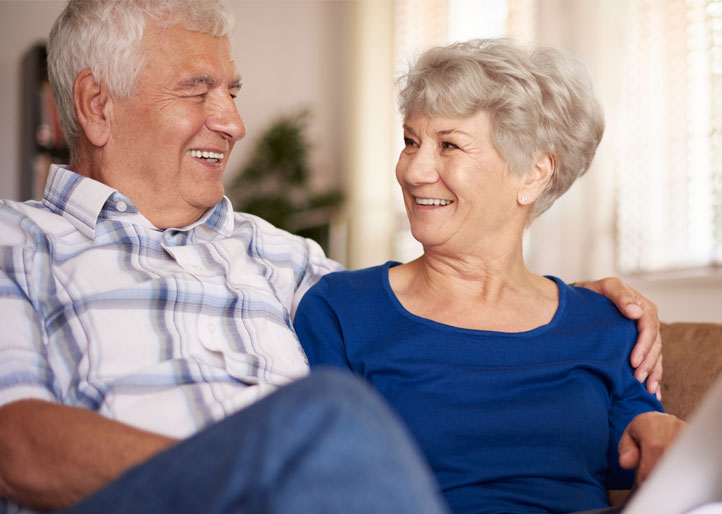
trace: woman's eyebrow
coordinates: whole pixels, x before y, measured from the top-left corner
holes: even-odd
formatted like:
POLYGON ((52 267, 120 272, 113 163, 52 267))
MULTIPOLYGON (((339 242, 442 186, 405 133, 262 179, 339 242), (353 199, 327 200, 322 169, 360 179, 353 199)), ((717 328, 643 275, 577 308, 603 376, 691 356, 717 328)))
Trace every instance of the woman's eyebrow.
POLYGON ((402 126, 403 130, 410 133, 411 135, 416 136, 416 132, 409 126, 405 124, 402 126))
POLYGON ((446 130, 442 130, 437 132, 438 134, 443 136, 453 134, 460 134, 465 135, 471 137, 471 135, 464 131, 456 129, 450 129, 446 130))

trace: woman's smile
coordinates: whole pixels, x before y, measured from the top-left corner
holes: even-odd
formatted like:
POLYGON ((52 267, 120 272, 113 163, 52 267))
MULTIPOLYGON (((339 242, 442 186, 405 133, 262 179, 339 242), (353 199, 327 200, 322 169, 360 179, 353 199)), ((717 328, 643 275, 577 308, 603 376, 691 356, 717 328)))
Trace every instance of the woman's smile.
POLYGON ((416 205, 424 207, 441 207, 449 205, 454 202, 451 200, 442 199, 436 198, 430 198, 414 197, 416 205))

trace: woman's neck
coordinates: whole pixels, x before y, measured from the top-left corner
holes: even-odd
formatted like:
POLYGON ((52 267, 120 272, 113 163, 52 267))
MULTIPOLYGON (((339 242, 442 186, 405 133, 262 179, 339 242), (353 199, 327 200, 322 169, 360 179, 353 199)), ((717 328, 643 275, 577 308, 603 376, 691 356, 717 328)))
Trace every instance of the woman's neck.
POLYGON ((430 250, 414 261, 391 269, 389 276, 391 287, 399 300, 406 309, 416 315, 449 325, 466 328, 512 332, 527 331, 547 323, 554 317, 558 304, 558 289, 553 282, 530 271, 524 263, 520 247, 511 252, 504 253, 498 252, 483 257, 467 254, 463 256, 451 257, 430 250))

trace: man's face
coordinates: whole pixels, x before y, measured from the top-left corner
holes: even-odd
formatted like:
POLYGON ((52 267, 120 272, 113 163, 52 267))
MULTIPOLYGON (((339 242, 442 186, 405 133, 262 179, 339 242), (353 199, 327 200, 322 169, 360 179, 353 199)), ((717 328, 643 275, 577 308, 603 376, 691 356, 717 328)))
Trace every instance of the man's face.
POLYGON ((161 30, 150 23, 142 42, 146 65, 139 76, 133 96, 128 99, 112 99, 111 132, 103 181, 131 198, 145 216, 159 228, 178 227, 192 223, 207 209, 220 201, 223 194, 222 175, 234 143, 245 135, 245 126, 237 110, 234 99, 240 88, 240 80, 230 53, 230 44, 227 38, 219 38, 177 27, 161 30))

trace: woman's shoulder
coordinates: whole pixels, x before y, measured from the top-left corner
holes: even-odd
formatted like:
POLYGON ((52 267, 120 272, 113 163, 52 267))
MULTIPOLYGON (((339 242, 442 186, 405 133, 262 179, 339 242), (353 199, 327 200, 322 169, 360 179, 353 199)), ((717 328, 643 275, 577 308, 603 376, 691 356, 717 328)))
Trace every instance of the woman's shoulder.
POLYGON ((329 273, 320 279, 304 296, 300 303, 299 310, 306 313, 315 308, 321 308, 333 311, 335 318, 345 326, 357 329, 369 325, 369 320, 374 320, 375 323, 395 312, 390 303, 387 288, 388 281, 387 276, 389 267, 394 265, 393 261, 382 265, 356 270, 348 270, 329 273))
POLYGON ((324 276, 320 282, 325 283, 325 286, 332 289, 340 287, 348 290, 349 288, 355 290, 382 289, 384 280, 388 273, 388 269, 399 264, 393 261, 389 261, 384 264, 356 270, 343 270, 330 273, 324 276))
POLYGON ((607 326, 634 327, 635 323, 624 316, 608 298, 587 288, 566 283, 557 277, 548 277, 556 281, 559 289, 560 301, 564 303, 565 314, 578 320, 585 320, 600 327, 607 326))
POLYGON ((560 306, 563 305, 563 310, 557 320, 552 335, 558 339, 568 340, 574 348, 584 348, 588 358, 607 359, 616 362, 621 360, 626 362, 627 357, 637 338, 636 323, 623 315, 609 299, 589 289, 567 284, 556 278, 560 293, 560 306))

